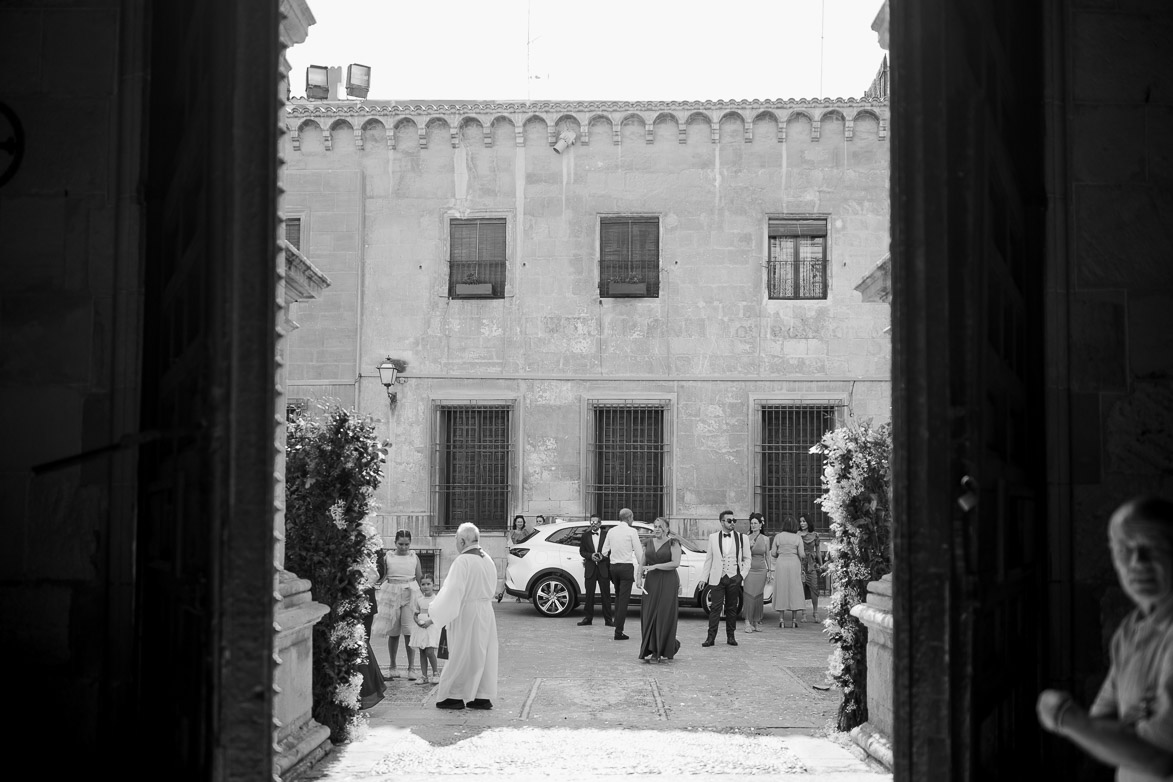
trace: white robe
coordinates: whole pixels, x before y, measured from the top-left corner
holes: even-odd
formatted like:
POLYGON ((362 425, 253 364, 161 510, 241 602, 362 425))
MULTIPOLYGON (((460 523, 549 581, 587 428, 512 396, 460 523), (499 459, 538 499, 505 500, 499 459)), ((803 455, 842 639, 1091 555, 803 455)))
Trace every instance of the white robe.
POLYGON ((436 625, 447 628, 449 658, 441 673, 436 696, 438 701, 453 698, 468 701, 478 698, 491 699, 497 696, 498 662, 498 641, 496 623, 491 601, 494 597, 497 578, 496 565, 488 555, 465 552, 456 557, 439 592, 430 607, 430 615, 436 625))

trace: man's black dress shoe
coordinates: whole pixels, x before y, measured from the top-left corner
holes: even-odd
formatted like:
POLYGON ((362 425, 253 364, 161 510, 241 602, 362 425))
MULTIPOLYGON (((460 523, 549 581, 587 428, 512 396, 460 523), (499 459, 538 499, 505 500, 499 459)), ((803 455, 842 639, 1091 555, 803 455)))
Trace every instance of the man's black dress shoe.
POLYGON ((450 698, 436 702, 436 707, 440 709, 460 710, 465 708, 465 704, 462 700, 455 698, 450 698))
POLYGON ((714 637, 709 637, 702 643, 702 647, 711 647, 714 645, 715 641, 714 637))
POLYGON ((727 640, 727 644, 732 646, 736 646, 739 644, 733 636, 729 636, 727 640))
POLYGON ((580 626, 585 626, 593 624, 593 620, 589 618, 585 618, 576 624, 580 626))
POLYGON ((488 710, 494 708, 490 700, 478 698, 471 701, 467 702, 467 707, 472 709, 488 710))
POLYGON ((614 636, 614 640, 626 640, 630 637, 626 634, 617 632, 614 636))
POLYGON ((614 621, 612 620, 605 620, 605 625, 608 626, 614 626, 614 621))

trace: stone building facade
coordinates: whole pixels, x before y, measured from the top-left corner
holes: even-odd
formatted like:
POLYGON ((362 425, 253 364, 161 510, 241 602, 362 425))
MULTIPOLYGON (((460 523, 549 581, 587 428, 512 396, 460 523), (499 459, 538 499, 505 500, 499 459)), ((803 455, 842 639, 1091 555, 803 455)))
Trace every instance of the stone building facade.
POLYGON ((380 500, 382 530, 411 529, 417 547, 446 549, 452 542, 442 534, 467 519, 490 531, 495 556, 504 557, 502 530, 513 515, 580 518, 594 511, 613 519, 620 506, 632 506, 638 519, 665 515, 688 537, 700 536, 725 507, 742 517, 763 509, 776 527, 785 511, 817 516, 819 465, 807 451, 824 429, 860 419, 887 420, 890 414, 888 307, 864 303, 854 287, 888 250, 889 166, 886 101, 688 103, 581 103, 418 105, 294 102, 289 106, 284 177, 286 216, 297 221, 301 246, 331 279, 331 288, 299 312, 300 329, 289 338, 289 396, 309 400, 330 396, 381 419, 393 444, 380 500), (376 368, 387 356, 407 362, 390 405, 376 368))

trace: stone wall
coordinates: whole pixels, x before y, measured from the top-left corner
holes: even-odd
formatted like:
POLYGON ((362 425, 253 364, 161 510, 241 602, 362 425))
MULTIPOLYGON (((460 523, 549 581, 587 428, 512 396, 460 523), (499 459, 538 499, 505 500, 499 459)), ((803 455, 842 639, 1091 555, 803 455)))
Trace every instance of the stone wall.
MULTIPOLYGON (((299 329, 290 339, 290 396, 335 396, 350 383, 358 409, 383 419, 392 448, 380 501, 389 534, 402 517, 426 521, 431 510, 430 411, 434 399, 511 398, 520 422, 512 513, 584 516, 585 404, 590 397, 670 399, 672 430, 670 517, 715 519, 726 506, 745 518, 753 506, 751 416, 754 399, 830 399, 841 405, 841 419, 888 419, 890 405, 888 307, 863 303, 854 287, 888 250, 889 182, 886 103, 788 102, 715 104, 539 104, 523 112, 513 105, 395 106, 349 103, 291 105, 284 183, 288 213, 302 215, 303 249, 333 282, 320 300, 299 305, 299 329), (767 221, 772 216, 808 214, 828 218, 829 296, 817 301, 769 300, 766 289, 767 221), (609 214, 655 215, 660 219, 660 296, 643 300, 599 297, 598 216, 609 214), (491 216, 507 220, 508 265, 504 299, 449 299, 448 219, 491 216), (375 368, 388 355, 408 361, 391 410, 375 368), (575 132, 576 144, 557 155, 550 147, 566 128, 575 132)), ((449 542, 417 536, 417 545, 444 547, 449 542)))

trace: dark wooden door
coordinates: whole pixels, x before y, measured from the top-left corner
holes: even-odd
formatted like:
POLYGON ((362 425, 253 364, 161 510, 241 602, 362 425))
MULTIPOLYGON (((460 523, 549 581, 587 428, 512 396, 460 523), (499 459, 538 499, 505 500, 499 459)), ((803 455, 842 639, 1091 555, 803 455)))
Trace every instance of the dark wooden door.
POLYGON ((148 3, 149 86, 144 95, 148 145, 145 151, 141 426, 149 436, 140 451, 138 527, 136 537, 135 723, 119 730, 134 743, 125 758, 129 777, 205 780, 270 778, 272 774, 272 698, 274 577, 275 329, 277 289, 276 184, 277 3, 170 1, 148 3))
POLYGON ((1043 574, 1045 470, 1042 359, 1043 331, 1042 41, 1037 6, 1011 1, 905 0, 892 3, 894 424, 895 602, 895 755, 897 779, 960 780, 1037 777, 1041 743, 1032 706, 1042 684, 1047 623, 1043 574))

